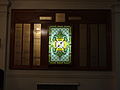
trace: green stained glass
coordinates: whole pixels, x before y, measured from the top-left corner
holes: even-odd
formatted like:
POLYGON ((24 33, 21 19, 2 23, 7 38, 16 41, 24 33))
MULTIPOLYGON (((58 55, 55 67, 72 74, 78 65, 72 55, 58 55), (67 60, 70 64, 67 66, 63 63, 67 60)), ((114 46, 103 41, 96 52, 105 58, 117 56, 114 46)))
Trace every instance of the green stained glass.
POLYGON ((49 63, 52 64, 70 64, 71 62, 71 27, 69 26, 50 26, 49 29, 49 63))

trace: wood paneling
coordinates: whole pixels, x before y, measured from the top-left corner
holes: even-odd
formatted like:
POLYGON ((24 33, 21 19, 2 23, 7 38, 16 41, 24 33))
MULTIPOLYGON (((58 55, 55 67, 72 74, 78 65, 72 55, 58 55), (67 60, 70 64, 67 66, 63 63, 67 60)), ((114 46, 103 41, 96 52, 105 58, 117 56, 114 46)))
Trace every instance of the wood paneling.
POLYGON ((109 10, 68 10, 70 9, 64 10, 60 10, 56 9, 48 10, 29 9, 15 9, 13 10, 12 11, 11 39, 10 60, 11 58, 10 63, 11 68, 16 69, 35 69, 62 70, 111 70, 112 65, 112 61, 111 56, 112 58, 111 45, 111 25, 110 27, 111 21, 111 11, 109 10), (50 25, 70 25, 72 28, 72 64, 68 65, 57 65, 51 66, 53 65, 48 65, 48 43, 49 39, 48 30, 50 25), (64 15, 65 21, 63 22, 56 22, 56 13, 62 13, 66 14, 64 15), (35 25, 40 25, 41 31, 39 35, 34 33, 35 31, 35 25), (41 16, 46 17, 50 17, 53 19, 51 20, 40 20, 39 18, 41 16), (69 17, 81 17, 78 19, 74 18, 70 21, 69 17))
POLYGON ((80 66, 87 66, 87 24, 80 24, 80 54, 79 52, 80 58, 80 66))

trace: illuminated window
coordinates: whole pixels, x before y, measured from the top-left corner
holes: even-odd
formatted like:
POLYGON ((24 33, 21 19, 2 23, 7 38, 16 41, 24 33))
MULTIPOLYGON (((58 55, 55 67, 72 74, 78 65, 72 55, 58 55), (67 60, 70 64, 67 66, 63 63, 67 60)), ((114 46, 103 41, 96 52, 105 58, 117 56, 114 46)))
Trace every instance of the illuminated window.
POLYGON ((70 64, 71 62, 71 27, 69 26, 50 26, 49 29, 49 63, 52 64, 70 64))

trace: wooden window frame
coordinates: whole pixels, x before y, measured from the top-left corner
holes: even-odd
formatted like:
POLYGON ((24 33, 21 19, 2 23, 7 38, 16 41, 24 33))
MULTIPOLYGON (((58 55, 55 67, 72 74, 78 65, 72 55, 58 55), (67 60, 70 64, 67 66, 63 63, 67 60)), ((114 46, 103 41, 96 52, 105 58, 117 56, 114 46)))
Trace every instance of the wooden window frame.
MULTIPOLYGON (((72 10, 66 9, 68 10, 59 9, 55 9, 49 10, 45 9, 41 10, 35 9, 14 9, 12 10, 11 23, 11 30, 10 37, 11 35, 10 44, 10 69, 25 69, 32 70, 36 69, 41 70, 39 69, 48 70, 83 70, 104 71, 108 71, 112 70, 112 40, 111 21, 111 11, 109 10, 72 10), (70 65, 48 65, 48 46, 46 49, 46 47, 48 44, 48 35, 44 36, 42 36, 41 43, 41 66, 33 66, 32 61, 32 59, 30 59, 30 65, 28 66, 21 65, 17 66, 14 65, 14 42, 15 28, 15 24, 18 23, 27 23, 31 24, 31 30, 33 30, 33 24, 36 23, 40 23, 45 30, 47 30, 49 25, 71 25, 74 30, 72 33, 72 39, 73 37, 72 44, 72 64, 70 65), (91 67, 90 62, 90 37, 89 24, 106 24, 107 28, 106 38, 107 56, 106 54, 107 59, 106 60, 107 64, 106 67, 100 67, 99 65, 96 67, 91 67), (79 38, 80 38, 79 33, 80 32, 78 29, 80 24, 87 24, 88 27, 87 32, 87 66, 84 67, 80 66, 79 67, 80 53, 79 55, 80 47, 80 42, 78 42, 79 38), (65 13, 65 18, 66 16, 65 22, 55 22, 55 13, 65 13), (39 16, 51 16, 52 18, 52 20, 45 20, 41 21, 39 20, 39 16), (69 20, 69 18, 67 18, 71 16, 76 17, 80 17, 79 20, 69 20), (77 50, 76 48, 77 46, 77 50)), ((32 48, 33 39, 33 37, 34 36, 30 35, 31 40, 32 40, 30 44, 32 48)), ((32 55, 33 54, 33 50, 31 48, 31 50, 30 54, 32 55)), ((30 57, 32 58, 32 56, 30 57)), ((99 53, 99 50, 98 51, 99 53)))

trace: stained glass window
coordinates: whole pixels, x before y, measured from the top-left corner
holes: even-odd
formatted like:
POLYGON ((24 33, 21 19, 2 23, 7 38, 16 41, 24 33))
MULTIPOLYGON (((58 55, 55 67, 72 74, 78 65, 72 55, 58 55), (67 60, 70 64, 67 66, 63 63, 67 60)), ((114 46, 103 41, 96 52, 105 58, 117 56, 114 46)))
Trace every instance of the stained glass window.
POLYGON ((71 62, 71 27, 69 26, 50 26, 49 29, 49 63, 52 64, 70 64, 71 62))

